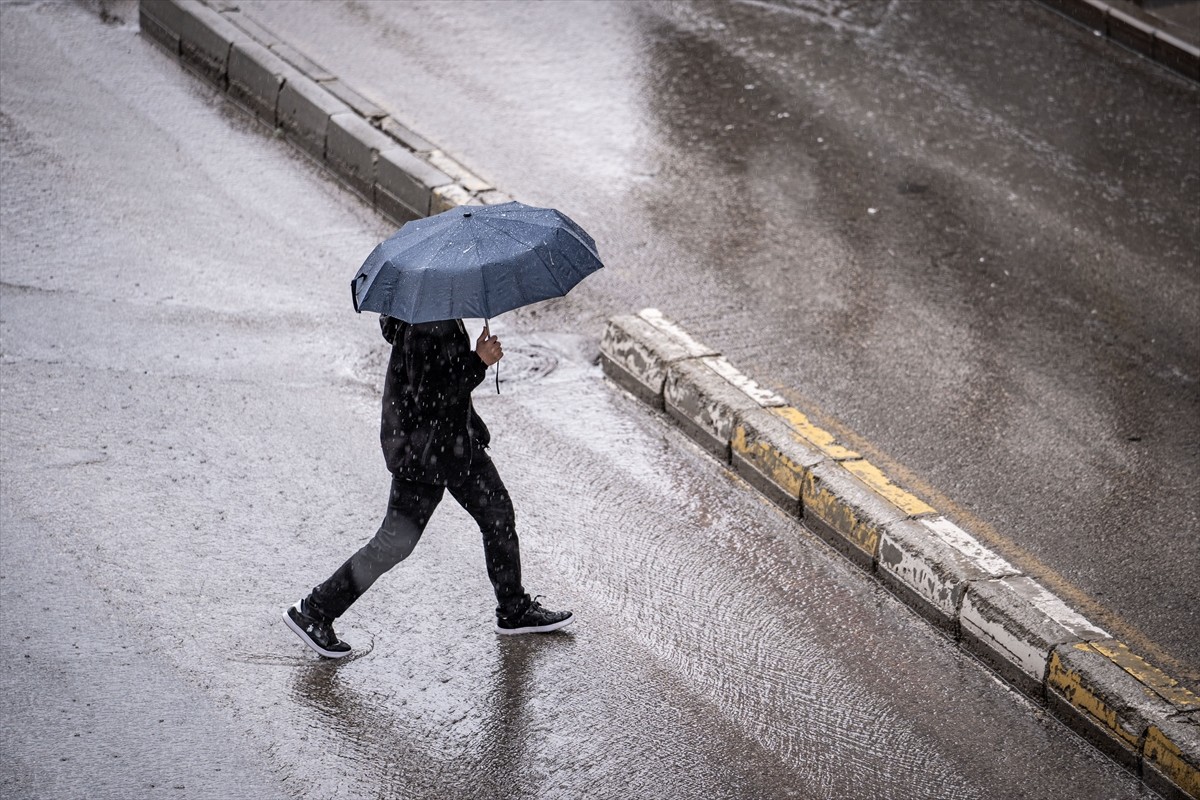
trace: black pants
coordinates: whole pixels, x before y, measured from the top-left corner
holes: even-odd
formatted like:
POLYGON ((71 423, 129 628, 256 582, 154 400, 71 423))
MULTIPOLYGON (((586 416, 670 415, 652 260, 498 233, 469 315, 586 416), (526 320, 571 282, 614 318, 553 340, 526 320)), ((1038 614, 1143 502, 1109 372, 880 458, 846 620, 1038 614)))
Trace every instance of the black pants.
POLYGON ((482 533, 486 565, 497 599, 497 614, 505 615, 521 608, 528 598, 522 586, 519 547, 515 526, 515 514, 510 497, 490 457, 480 452, 475 458, 465 479, 449 487, 393 478, 386 516, 374 537, 351 557, 327 580, 313 589, 306 602, 308 610, 330 621, 340 616, 382 575, 411 554, 447 488, 456 501, 474 518, 482 533))

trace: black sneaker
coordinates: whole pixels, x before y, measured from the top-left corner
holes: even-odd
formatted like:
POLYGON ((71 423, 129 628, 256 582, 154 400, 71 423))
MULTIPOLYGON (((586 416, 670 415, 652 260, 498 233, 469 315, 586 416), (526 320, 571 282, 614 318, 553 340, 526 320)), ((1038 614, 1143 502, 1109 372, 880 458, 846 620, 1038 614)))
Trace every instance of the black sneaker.
POLYGON ((308 615, 302 609, 303 601, 299 601, 293 606, 288 608, 283 615, 283 620, 300 638, 308 646, 323 657, 335 659, 344 657, 350 654, 352 649, 350 645, 338 639, 330 623, 324 622, 308 615))
POLYGON ((521 613, 508 617, 498 615, 495 629, 497 633, 506 635, 530 633, 545 633, 560 629, 573 621, 573 615, 571 611, 551 611, 543 608, 535 597, 521 613))

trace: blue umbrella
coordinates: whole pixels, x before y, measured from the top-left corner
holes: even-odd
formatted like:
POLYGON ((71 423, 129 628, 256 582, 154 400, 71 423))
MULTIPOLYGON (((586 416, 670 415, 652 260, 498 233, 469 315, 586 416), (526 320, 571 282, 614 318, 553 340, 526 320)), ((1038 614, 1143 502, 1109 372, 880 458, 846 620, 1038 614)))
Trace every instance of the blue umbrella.
POLYGON ((412 323, 465 318, 490 318, 519 307, 565 294, 585 277, 602 267, 594 240, 581 227, 559 211, 512 202, 491 206, 460 206, 432 217, 411 221, 373 250, 351 282, 355 311, 374 311, 412 323))

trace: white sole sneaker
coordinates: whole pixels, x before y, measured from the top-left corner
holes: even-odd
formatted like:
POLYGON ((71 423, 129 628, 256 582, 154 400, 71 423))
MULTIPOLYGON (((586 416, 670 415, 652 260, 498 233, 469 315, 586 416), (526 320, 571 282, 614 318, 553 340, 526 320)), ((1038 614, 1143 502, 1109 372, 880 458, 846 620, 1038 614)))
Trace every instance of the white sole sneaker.
POLYGON ((333 659, 342 658, 351 654, 352 650, 340 651, 331 651, 322 647, 309 636, 306 631, 291 618, 289 611, 294 609, 301 614, 299 601, 295 605, 285 610, 282 616, 284 622, 308 647, 323 657, 333 659))
POLYGON ((497 623, 495 626, 495 632, 504 635, 511 635, 531 633, 548 633, 562 628, 570 624, 575 620, 573 615, 558 622, 540 626, 531 626, 516 628, 503 628, 497 623))

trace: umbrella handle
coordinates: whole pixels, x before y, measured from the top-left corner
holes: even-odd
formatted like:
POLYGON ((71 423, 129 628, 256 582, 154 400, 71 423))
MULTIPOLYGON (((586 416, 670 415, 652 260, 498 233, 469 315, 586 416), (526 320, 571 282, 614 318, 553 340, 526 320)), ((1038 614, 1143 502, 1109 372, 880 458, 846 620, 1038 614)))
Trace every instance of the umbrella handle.
MULTIPOLYGON (((498 395, 500 394, 499 377, 499 361, 497 361, 494 366, 495 366, 495 378, 496 390, 498 395)), ((490 329, 490 320, 487 318, 485 318, 485 329, 490 329)))

